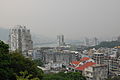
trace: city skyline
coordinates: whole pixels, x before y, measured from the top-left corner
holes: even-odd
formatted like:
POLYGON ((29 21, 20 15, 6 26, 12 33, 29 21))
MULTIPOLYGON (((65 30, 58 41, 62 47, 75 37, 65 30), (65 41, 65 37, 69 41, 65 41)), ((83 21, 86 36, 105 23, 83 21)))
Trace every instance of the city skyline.
POLYGON ((84 1, 80 0, 73 1, 73 0, 49 0, 44 1, 42 0, 11 0, 13 1, 3 0, 5 1, 0 1, 0 14, 1 12, 0 19, 1 23, 0 24, 0 28, 8 28, 13 27, 16 25, 24 25, 31 29, 31 31, 37 34, 40 34, 45 36, 52 37, 56 38, 56 35, 63 34, 68 39, 79 39, 82 37, 105 37, 103 38, 110 37, 119 36, 120 22, 120 15, 119 17, 120 12, 119 7, 120 7, 119 3, 120 1, 118 0, 108 0, 110 1, 104 0, 97 1, 95 0, 88 0, 84 1))

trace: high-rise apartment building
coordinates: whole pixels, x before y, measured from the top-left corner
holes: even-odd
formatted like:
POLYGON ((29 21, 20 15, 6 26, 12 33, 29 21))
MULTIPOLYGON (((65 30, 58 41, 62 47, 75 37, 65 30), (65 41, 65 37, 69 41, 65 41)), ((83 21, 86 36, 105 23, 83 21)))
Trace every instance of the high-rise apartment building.
POLYGON ((85 46, 90 46, 90 42, 88 38, 85 38, 85 46))
POLYGON ((99 42, 97 38, 95 36, 93 39, 93 45, 95 46, 99 44, 99 42))
POLYGON ((30 30, 25 27, 27 26, 16 25, 18 26, 14 26, 16 27, 10 29, 9 34, 9 40, 10 50, 13 51, 18 50, 18 51, 23 53, 28 51, 29 50, 33 49, 33 42, 31 38, 30 30))
POLYGON ((58 35, 57 37, 59 47, 60 46, 65 46, 64 37, 64 35, 58 35))
POLYGON ((85 42, 84 40, 85 44, 85 46, 91 47, 89 46, 95 46, 99 44, 99 42, 98 38, 94 37, 95 38, 85 38, 85 42))
POLYGON ((117 39, 118 42, 120 42, 120 35, 117 39))

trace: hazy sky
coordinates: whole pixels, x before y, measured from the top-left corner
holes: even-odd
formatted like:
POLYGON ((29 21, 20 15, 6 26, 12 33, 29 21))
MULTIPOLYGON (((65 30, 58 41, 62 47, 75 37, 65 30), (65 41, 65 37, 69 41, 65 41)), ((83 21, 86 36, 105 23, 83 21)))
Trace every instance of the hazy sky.
POLYGON ((120 35, 120 0, 0 0, 0 27, 3 27, 8 28, 18 24, 20 25, 24 25, 28 26, 31 30, 31 31, 36 33, 39 34, 51 37, 56 37, 57 34, 63 34, 68 38, 74 39, 78 39, 81 37, 92 37, 96 36, 101 37, 109 37, 116 36, 120 35))

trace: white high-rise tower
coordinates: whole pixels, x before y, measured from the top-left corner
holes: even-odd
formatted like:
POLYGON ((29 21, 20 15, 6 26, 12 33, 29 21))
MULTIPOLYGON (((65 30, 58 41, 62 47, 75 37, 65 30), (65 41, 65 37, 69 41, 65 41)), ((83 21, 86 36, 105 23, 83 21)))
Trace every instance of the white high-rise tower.
POLYGON ((13 51, 17 50, 23 53, 28 51, 29 50, 33 49, 33 40, 32 42, 31 37, 30 30, 25 27, 27 26, 16 25, 18 26, 14 26, 16 27, 10 29, 9 36, 9 40, 10 50, 13 51))

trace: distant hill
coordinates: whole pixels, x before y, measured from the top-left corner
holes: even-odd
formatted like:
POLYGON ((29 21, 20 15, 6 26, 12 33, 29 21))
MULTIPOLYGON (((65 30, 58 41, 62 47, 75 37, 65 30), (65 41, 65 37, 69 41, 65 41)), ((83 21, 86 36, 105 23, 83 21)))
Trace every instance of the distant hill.
POLYGON ((103 48, 113 48, 117 46, 120 46, 120 42, 116 41, 104 41, 102 42, 98 45, 87 48, 90 49, 94 48, 98 49, 102 47, 103 48))
POLYGON ((7 41, 8 41, 9 30, 8 29, 0 28, 0 40, 7 41))

